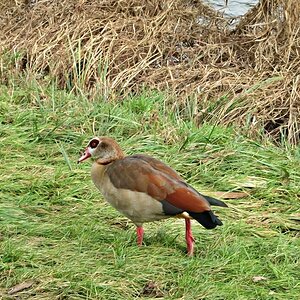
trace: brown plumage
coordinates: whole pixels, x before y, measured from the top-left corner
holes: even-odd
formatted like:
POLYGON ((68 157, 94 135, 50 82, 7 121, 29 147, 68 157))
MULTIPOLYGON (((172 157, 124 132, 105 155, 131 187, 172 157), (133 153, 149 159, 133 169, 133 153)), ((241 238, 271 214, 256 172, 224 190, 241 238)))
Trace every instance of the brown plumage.
POLYGON ((174 216, 184 217, 186 221, 186 239, 189 256, 193 254, 193 244, 194 240, 191 230, 190 218, 192 217, 206 228, 211 229, 223 224, 211 211, 210 204, 220 206, 226 207, 227 205, 221 201, 207 196, 202 195, 190 186, 171 168, 162 162, 152 157, 145 155, 139 155, 125 156, 119 145, 112 139, 108 137, 95 137, 89 143, 84 153, 78 162, 81 162, 90 157, 94 159, 91 173, 93 182, 103 195, 106 200, 114 207, 134 222, 137 227, 138 242, 141 246, 143 238, 143 223, 162 219, 174 216))

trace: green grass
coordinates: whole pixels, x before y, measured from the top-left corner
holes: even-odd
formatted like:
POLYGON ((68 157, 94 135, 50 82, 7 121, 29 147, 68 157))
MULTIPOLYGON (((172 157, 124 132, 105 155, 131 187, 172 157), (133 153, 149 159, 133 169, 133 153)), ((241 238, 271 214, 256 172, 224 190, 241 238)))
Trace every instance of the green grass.
POLYGON ((6 86, 0 86, 0 155, 1 159, 0 172, 0 294, 3 299, 69 299, 149 299, 157 297, 168 299, 299 299, 300 289, 300 242, 299 238, 300 180, 300 149, 283 145, 277 148, 263 136, 255 141, 245 136, 245 129, 224 128, 205 123, 199 128, 193 124, 189 107, 183 109, 178 106, 171 111, 163 95, 158 93, 145 93, 137 97, 132 97, 121 103, 107 103, 100 97, 91 102, 83 97, 57 90, 51 85, 40 86, 31 80, 18 82, 12 81, 6 86), (230 209, 214 209, 225 224, 221 227, 210 232, 193 222, 193 230, 197 241, 195 255, 192 259, 185 255, 184 224, 183 220, 173 219, 145 225, 145 246, 138 248, 135 241, 135 227, 105 202, 90 180, 90 163, 76 165, 80 152, 93 135, 108 135, 117 139, 128 154, 137 153, 148 153, 168 163, 182 174, 195 187, 212 195, 216 191, 244 191, 250 195, 246 198, 227 201, 230 209), (35 281, 32 287, 14 295, 7 295, 8 290, 15 285, 30 280, 35 281), (258 276, 263 276, 262 280, 252 280, 258 276))

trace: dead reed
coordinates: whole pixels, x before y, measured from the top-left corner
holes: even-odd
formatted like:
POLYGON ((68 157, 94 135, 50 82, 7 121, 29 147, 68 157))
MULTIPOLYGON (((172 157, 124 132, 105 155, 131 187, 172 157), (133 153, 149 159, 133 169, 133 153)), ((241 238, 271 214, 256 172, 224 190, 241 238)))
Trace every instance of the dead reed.
POLYGON ((91 97, 101 94, 104 100, 113 100, 129 93, 135 93, 145 88, 163 90, 168 90, 177 100, 171 104, 181 109, 194 103, 192 116, 199 125, 204 120, 212 120, 217 123, 229 124, 234 123, 248 126, 250 132, 256 132, 262 128, 277 140, 283 137, 295 145, 300 139, 300 88, 299 84, 300 64, 299 56, 300 44, 300 4, 298 0, 261 0, 259 4, 243 17, 234 28, 220 15, 199 1, 177 0, 169 0, 162 2, 151 0, 116 0, 59 0, 16 1, 12 0, 0 5, 0 45, 2 54, 0 70, 3 83, 11 72, 27 70, 37 72, 41 78, 48 76, 56 78, 60 87, 82 92, 91 97))

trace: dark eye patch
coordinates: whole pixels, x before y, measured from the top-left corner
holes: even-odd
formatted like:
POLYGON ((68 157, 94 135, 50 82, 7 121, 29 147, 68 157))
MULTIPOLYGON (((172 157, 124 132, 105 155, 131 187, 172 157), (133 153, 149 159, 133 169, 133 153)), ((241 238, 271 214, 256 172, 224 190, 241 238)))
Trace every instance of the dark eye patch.
POLYGON ((93 149, 97 147, 99 143, 99 140, 95 139, 94 139, 90 141, 89 146, 93 149))

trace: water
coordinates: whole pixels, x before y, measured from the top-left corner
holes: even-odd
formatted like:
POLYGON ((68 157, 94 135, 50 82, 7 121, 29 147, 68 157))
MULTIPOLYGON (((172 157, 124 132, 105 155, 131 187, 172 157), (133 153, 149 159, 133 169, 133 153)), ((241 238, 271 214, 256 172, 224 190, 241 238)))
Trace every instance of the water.
POLYGON ((215 9, 219 11, 225 15, 223 16, 232 17, 239 17, 243 15, 260 1, 258 0, 228 0, 228 3, 226 7, 225 2, 225 0, 205 0, 206 4, 207 3, 215 9))

